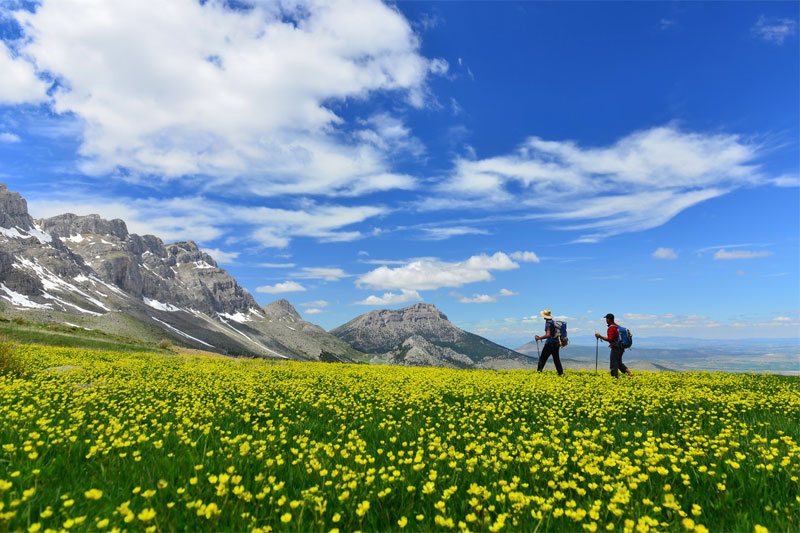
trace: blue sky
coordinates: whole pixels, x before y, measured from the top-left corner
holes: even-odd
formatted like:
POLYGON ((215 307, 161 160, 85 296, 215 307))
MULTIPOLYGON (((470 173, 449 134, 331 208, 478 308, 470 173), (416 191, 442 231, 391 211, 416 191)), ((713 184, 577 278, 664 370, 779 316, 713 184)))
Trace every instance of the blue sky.
POLYGON ((510 345, 520 344, 542 328, 538 310, 547 307, 568 320, 572 336, 591 335, 609 311, 641 336, 731 338, 800 336, 800 256, 798 6, 797 2, 525 2, 236 2, 175 0, 157 10, 143 1, 109 0, 98 7, 79 0, 0 1, 0 180, 26 197, 35 218, 70 212, 125 219, 131 232, 156 234, 166 241, 192 239, 207 251, 263 304, 286 297, 306 319, 330 329, 368 310, 432 301, 460 327, 510 345))

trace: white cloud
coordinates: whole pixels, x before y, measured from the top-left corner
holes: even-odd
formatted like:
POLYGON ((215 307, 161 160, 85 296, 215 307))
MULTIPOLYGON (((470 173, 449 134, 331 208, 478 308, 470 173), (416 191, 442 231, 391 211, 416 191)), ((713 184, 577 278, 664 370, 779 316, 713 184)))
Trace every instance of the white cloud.
POLYGON ((241 187, 256 195, 312 193, 350 195, 390 189, 415 187, 412 177, 391 172, 384 148, 347 136, 347 125, 330 105, 350 99, 366 100, 377 94, 395 96, 416 107, 425 105, 427 76, 444 73, 446 62, 421 57, 419 40, 399 10, 375 0, 253 2, 251 10, 231 9, 222 1, 173 0, 166 7, 148 2, 121 0, 87 3, 80 0, 41 0, 31 12, 21 9, 12 13, 24 31, 19 52, 32 63, 12 58, 5 46, 0 52, 0 72, 15 72, 15 82, 2 84, 6 101, 29 100, 43 92, 30 63, 64 81, 51 97, 54 112, 78 116, 85 125, 81 153, 85 158, 82 171, 100 175, 121 167, 135 174, 174 177, 200 174, 208 178, 207 187, 241 187), (80 24, 65 24, 64 20, 79 20, 80 24))
POLYGON ((483 254, 473 256, 464 261, 454 263, 432 260, 419 260, 413 261, 404 266, 393 268, 382 266, 359 277, 356 282, 358 286, 365 286, 377 289, 404 289, 427 290, 437 289, 443 287, 460 287, 466 284, 481 281, 488 281, 492 279, 491 270, 509 270, 519 268, 518 264, 512 261, 506 253, 498 252, 491 256, 483 254))
POLYGON ((0 71, 2 75, 0 79, 0 104, 11 105, 26 103, 35 103, 43 101, 47 98, 46 93, 48 85, 38 77, 32 63, 26 57, 14 53, 4 42, 0 40, 0 71))
POLYGON ((292 268, 296 266, 296 264, 294 263, 259 263, 259 265, 258 266, 266 268, 292 268))
POLYGON ((527 217, 546 220, 557 228, 585 232, 578 241, 593 242, 610 235, 653 228, 663 224, 682 211, 698 203, 727 193, 736 188, 768 181, 755 163, 761 147, 736 135, 681 132, 674 124, 631 133, 608 147, 582 147, 571 141, 550 141, 536 137, 528 138, 514 153, 482 159, 456 159, 451 175, 439 184, 435 193, 419 203, 419 209, 480 209, 528 211, 527 217))
POLYGON ((538 263, 541 261, 538 257, 534 252, 530 251, 517 251, 509 254, 511 258, 518 261, 527 262, 533 262, 538 263))
POLYGON ((499 295, 502 296, 513 296, 519 294, 516 292, 514 292, 510 290, 504 288, 500 290, 499 295))
POLYGON ((772 251, 761 251, 735 250, 729 251, 723 248, 721 248, 715 252, 713 258, 716 260, 724 260, 747 259, 766 257, 772 255, 772 251))
POLYGON ((797 22, 791 19, 774 17, 768 18, 762 14, 753 26, 752 31, 755 35, 766 41, 775 43, 779 45, 783 43, 786 38, 796 33, 797 22))
POLYGON ((498 301, 494 296, 483 294, 474 294, 472 298, 463 297, 458 301, 461 303, 490 303, 498 301))
POLYGON ((627 320, 654 320, 658 318, 658 315, 648 314, 625 313, 624 318, 627 320))
POLYGON ((261 286, 256 288, 255 291, 259 293, 276 294, 290 292, 299 292, 306 291, 306 288, 294 281, 288 281, 286 282, 280 283, 270 286, 261 286))
POLYGON ((777 187, 800 187, 800 175, 785 174, 772 179, 771 184, 777 187))
POLYGON ((425 154, 425 148, 421 141, 411 134, 411 130, 398 118, 385 113, 380 113, 360 122, 369 128, 357 132, 357 136, 364 142, 372 144, 382 151, 390 153, 407 152, 417 157, 425 154))
POLYGON ((666 248, 660 247, 651 254, 653 258, 670 260, 674 260, 678 258, 678 254, 675 250, 671 248, 666 248))
MULTIPOLYGON (((17 143, 21 140, 19 136, 13 133, 7 132, 2 132, 0 135, 0 142, 11 143, 17 143)), ((2 68, 0 66, 0 71, 2 68)))
POLYGON ((342 278, 351 276, 339 268, 309 267, 304 267, 301 272, 289 274, 293 277, 303 279, 322 279, 326 281, 337 281, 342 278))
POLYGON ((402 289, 400 294, 388 292, 379 297, 374 295, 371 295, 365 299, 355 303, 359 305, 380 306, 391 305, 402 303, 422 301, 421 297, 416 290, 410 290, 402 289))
POLYGON ((325 312, 323 309, 315 308, 308 308, 310 309, 305 309, 304 312, 306 314, 317 314, 325 312))
POLYGON ((302 307, 312 307, 321 308, 326 307, 330 304, 327 301, 323 300, 318 300, 314 301, 306 302, 298 304, 302 307))
POLYGON ((243 232, 237 229, 237 233, 263 246, 284 248, 296 237, 312 237, 322 242, 351 241, 365 237, 359 231, 342 231, 345 227, 385 213, 384 207, 322 205, 312 202, 304 202, 296 209, 279 209, 263 207, 246 207, 214 201, 204 197, 181 197, 164 199, 146 198, 137 199, 92 197, 85 194, 71 196, 49 192, 45 195, 29 195, 28 200, 30 211, 37 218, 53 216, 68 212, 83 215, 95 213, 104 218, 123 218, 132 233, 156 235, 166 241, 190 239, 204 242, 219 238, 234 225, 243 225, 248 229, 243 232))
POLYGON ((456 236, 475 234, 481 234, 486 235, 491 234, 486 230, 463 226, 456 227, 421 228, 426 234, 424 238, 427 240, 444 240, 456 236))
POLYGON ((217 263, 224 264, 229 264, 233 263, 237 259, 241 252, 225 252, 221 250, 214 248, 216 249, 202 249, 200 250, 210 255, 214 258, 217 263))
POLYGON ((780 322, 793 322, 793 319, 790 317, 782 316, 778 316, 773 318, 773 321, 780 322))

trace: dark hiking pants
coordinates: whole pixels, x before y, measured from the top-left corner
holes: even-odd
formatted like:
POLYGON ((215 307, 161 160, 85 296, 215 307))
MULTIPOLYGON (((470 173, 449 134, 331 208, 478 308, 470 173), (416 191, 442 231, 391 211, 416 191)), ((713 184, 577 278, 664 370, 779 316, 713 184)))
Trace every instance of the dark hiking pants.
POLYGON ((560 346, 556 343, 545 343, 545 344, 539 358, 537 370, 541 372, 551 354, 552 354, 554 363, 559 376, 563 374, 563 370, 559 354, 560 346))
POLYGON ((613 377, 618 377, 618 372, 621 371, 624 373, 628 373, 628 368, 622 361, 622 357, 624 352, 624 348, 612 347, 610 351, 610 372, 613 377))

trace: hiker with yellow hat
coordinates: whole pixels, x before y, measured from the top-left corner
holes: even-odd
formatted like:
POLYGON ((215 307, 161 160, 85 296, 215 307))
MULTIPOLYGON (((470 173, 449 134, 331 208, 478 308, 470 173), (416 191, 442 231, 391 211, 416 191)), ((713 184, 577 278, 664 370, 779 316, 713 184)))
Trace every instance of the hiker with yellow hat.
POLYGON ((554 364, 559 375, 563 375, 563 370, 559 355, 560 345, 557 335, 554 319, 550 309, 546 308, 539 313, 545 320, 545 330, 546 334, 542 336, 535 336, 535 341, 545 340, 545 344, 539 358, 537 369, 541 373, 550 355, 552 355, 554 364))

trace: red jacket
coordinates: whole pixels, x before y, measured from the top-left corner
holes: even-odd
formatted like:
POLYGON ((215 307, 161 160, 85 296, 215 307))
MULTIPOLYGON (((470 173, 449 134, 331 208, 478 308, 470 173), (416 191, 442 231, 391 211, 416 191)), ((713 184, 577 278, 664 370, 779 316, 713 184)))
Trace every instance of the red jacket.
POLYGON ((613 323, 608 326, 607 336, 609 344, 613 348, 618 339, 618 325, 613 323))

